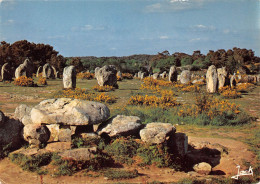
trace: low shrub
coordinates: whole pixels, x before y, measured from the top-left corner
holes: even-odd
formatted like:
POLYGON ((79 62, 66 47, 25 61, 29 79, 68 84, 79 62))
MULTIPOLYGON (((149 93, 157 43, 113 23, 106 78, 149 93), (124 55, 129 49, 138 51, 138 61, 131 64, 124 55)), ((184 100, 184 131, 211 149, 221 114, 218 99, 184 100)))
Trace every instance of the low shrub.
POLYGON ((92 88, 92 89, 99 92, 105 92, 114 91, 115 88, 112 86, 107 85, 103 86, 101 86, 97 85, 92 88))
POLYGON ((226 98, 233 99, 241 97, 241 93, 239 92, 234 88, 228 87, 230 86, 226 86, 221 88, 220 87, 219 91, 221 95, 222 96, 226 98))
POLYGON ((15 79, 13 83, 14 83, 14 85, 26 87, 31 87, 35 86, 35 85, 32 78, 30 78, 25 76, 21 76, 19 77, 16 79, 15 79))
POLYGON ((100 152, 96 154, 95 157, 90 160, 86 161, 76 161, 72 159, 68 158, 63 158, 63 159, 57 154, 53 154, 52 159, 53 162, 51 163, 55 166, 58 166, 57 171, 53 174, 56 176, 63 176, 68 175, 70 176, 77 172, 81 170, 92 171, 96 171, 106 167, 111 163, 111 158, 106 155, 100 152))
POLYGON ((88 79, 88 80, 96 78, 94 77, 96 76, 92 73, 88 72, 83 72, 85 73, 78 73, 76 76, 77 79, 88 79))
POLYGON ((40 85, 47 85, 47 81, 46 78, 40 77, 39 76, 38 83, 40 85))
POLYGON ((106 151, 106 153, 113 157, 117 162, 124 164, 124 163, 129 164, 129 165, 133 163, 133 156, 136 155, 137 149, 139 146, 139 145, 136 141, 131 138, 119 137, 111 142, 110 144, 106 146, 104 150, 106 151))
POLYGON ((97 94, 95 93, 90 93, 85 89, 77 88, 75 89, 66 89, 58 92, 53 96, 56 98, 69 98, 80 99, 84 100, 95 101, 109 103, 114 103, 116 102, 116 98, 114 96, 104 93, 97 94))
POLYGON ((142 105, 156 107, 160 107, 165 108, 174 107, 178 105, 180 104, 178 102, 177 104, 176 98, 172 96, 167 95, 163 95, 160 97, 154 96, 156 95, 151 96, 145 95, 146 96, 141 95, 137 95, 135 96, 131 96, 127 104, 130 105, 142 105))
POLYGON ((132 74, 128 73, 122 73, 122 78, 125 79, 133 79, 134 77, 132 74))
POLYGON ((169 153, 169 149, 166 145, 162 144, 155 145, 151 145, 144 143, 138 148, 137 153, 137 155, 142 158, 142 163, 139 165, 149 165, 154 164, 158 167, 167 167, 172 166, 173 161, 172 159, 173 157, 174 156, 169 153))
POLYGON ((117 81, 122 81, 123 79, 123 78, 117 75, 117 81))
POLYGON ((183 87, 181 90, 181 91, 186 92, 199 92, 200 88, 199 86, 195 85, 191 85, 189 86, 183 87))
POLYGON ((255 85, 250 83, 242 83, 236 86, 236 90, 240 92, 248 92, 255 88, 255 85))
POLYGON ((51 162, 52 154, 53 153, 47 153, 41 154, 34 156, 35 155, 29 156, 27 156, 23 154, 19 153, 13 153, 9 155, 9 159, 13 162, 18 165, 24 170, 33 172, 38 171, 39 173, 40 167, 47 165, 51 162))

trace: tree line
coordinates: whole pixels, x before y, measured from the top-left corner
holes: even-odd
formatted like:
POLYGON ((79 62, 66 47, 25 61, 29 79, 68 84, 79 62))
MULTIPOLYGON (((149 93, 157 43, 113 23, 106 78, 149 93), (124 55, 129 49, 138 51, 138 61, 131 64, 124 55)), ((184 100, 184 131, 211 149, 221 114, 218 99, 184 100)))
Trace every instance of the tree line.
POLYGON ((12 44, 2 41, 0 45, 0 66, 7 62, 14 68, 18 67, 27 57, 34 63, 34 71, 36 71, 38 67, 48 63, 55 67, 58 71, 62 72, 63 68, 68 65, 75 65, 77 72, 89 70, 90 72, 94 72, 95 68, 111 64, 116 66, 119 71, 126 73, 136 73, 141 70, 153 70, 158 72, 169 71, 169 68, 173 65, 179 67, 184 66, 188 66, 190 70, 197 70, 206 69, 212 64, 216 66, 217 68, 225 66, 230 73, 234 73, 239 68, 243 67, 249 73, 256 73, 259 69, 256 64, 260 62, 260 58, 255 55, 253 50, 249 49, 241 49, 236 47, 227 50, 221 49, 215 51, 211 50, 205 55, 198 50, 191 55, 184 53, 176 52, 172 54, 167 51, 159 52, 155 55, 147 55, 145 54, 120 57, 97 57, 93 56, 81 57, 64 57, 57 51, 51 46, 47 44, 37 44, 29 42, 26 40, 21 40, 12 44))

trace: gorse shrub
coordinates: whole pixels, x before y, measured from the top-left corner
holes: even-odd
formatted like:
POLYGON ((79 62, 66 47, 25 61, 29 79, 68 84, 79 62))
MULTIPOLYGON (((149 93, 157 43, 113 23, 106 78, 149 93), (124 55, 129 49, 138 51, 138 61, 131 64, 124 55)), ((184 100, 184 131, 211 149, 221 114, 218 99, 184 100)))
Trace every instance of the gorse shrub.
POLYGON ((22 76, 18 77, 18 78, 14 80, 14 85, 26 87, 33 87, 34 85, 33 79, 25 76, 22 76))
POLYGON ((181 90, 181 91, 186 92, 199 92, 200 88, 199 86, 195 85, 191 85, 189 86, 183 87, 181 90))
POLYGON ((85 89, 78 88, 74 89, 67 89, 60 91, 56 94, 53 96, 56 98, 69 98, 80 99, 84 100, 95 101, 109 103, 114 103, 116 102, 116 98, 114 96, 106 94, 107 93, 102 93, 98 94, 94 93, 90 93, 85 89))
POLYGON ((103 86, 101 86, 97 85, 92 88, 92 89, 99 92, 105 92, 114 91, 115 88, 112 86, 107 85, 103 86))
POLYGON ((184 105, 179 109, 178 114, 179 117, 183 117, 182 120, 189 120, 187 121, 194 123, 192 124, 207 125, 215 125, 219 126, 228 125, 239 125, 249 123, 251 120, 251 118, 243 112, 241 110, 237 104, 233 103, 232 103, 227 100, 218 99, 208 95, 201 95, 196 97, 196 101, 194 105, 184 105))
POLYGON ((255 88, 255 85, 250 83, 242 83, 236 86, 236 90, 242 92, 246 92, 250 91, 255 88))
POLYGON ((95 75, 93 73, 87 72, 83 72, 85 73, 78 73, 76 76, 77 79, 86 79, 91 80, 89 79, 94 79, 95 75))
POLYGON ((116 78, 117 76, 117 81, 122 81, 123 79, 123 78, 117 75, 116 78))
POLYGON ((40 77, 39 76, 38 83, 40 85, 47 85, 47 81, 46 78, 40 77))
POLYGON ((172 96, 163 95, 160 97, 154 96, 156 95, 151 96, 145 95, 146 96, 139 95, 135 95, 137 96, 131 96, 128 102, 129 105, 142 105, 156 107, 160 107, 164 108, 173 107, 179 105, 179 103, 177 103, 176 98, 172 96))
POLYGON ((224 87, 219 90, 221 95, 226 98, 234 99, 237 98, 241 97, 241 93, 240 92, 236 92, 238 91, 234 88, 232 88, 228 86, 226 87, 224 87))
POLYGON ((128 73, 122 73, 122 78, 125 79, 133 79, 134 77, 132 74, 128 73))

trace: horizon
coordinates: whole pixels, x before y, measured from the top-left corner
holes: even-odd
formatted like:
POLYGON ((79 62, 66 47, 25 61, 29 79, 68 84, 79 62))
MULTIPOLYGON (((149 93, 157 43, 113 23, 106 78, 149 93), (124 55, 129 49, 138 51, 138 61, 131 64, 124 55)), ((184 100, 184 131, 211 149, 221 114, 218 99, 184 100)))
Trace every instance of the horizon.
POLYGON ((202 54, 206 55, 209 50, 229 49, 238 48, 252 49, 257 57, 260 55, 260 39, 259 35, 260 29, 260 1, 258 0, 148 0, 137 0, 133 1, 125 0, 78 0, 74 1, 68 0, 30 0, 26 1, 16 0, 0 0, 0 40, 12 43, 21 40, 26 40, 30 42, 48 44, 65 57, 119 57, 135 55, 154 55, 167 49, 172 54, 176 52, 186 53, 191 55, 193 51, 200 50, 202 54))

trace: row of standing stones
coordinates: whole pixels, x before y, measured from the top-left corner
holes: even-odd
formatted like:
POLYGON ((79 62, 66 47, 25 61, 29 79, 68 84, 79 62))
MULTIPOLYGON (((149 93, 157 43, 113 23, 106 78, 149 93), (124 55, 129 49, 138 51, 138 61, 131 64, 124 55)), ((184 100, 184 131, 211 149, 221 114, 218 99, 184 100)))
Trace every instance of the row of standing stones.
MULTIPOLYGON (((207 92, 212 93, 218 92, 216 91, 226 85, 235 86, 238 78, 242 82, 260 82, 260 76, 252 76, 248 75, 244 77, 240 75, 228 75, 227 71, 225 67, 219 68, 218 69, 212 64, 208 69, 206 75, 206 86, 207 92)), ((168 74, 165 70, 162 74, 157 73, 150 75, 153 79, 164 78, 168 78, 169 81, 174 82, 180 81, 180 83, 185 84, 192 82, 193 83, 202 82, 204 81, 203 76, 195 76, 197 77, 201 77, 203 78, 192 80, 194 76, 189 69, 182 68, 183 70, 179 76, 178 73, 178 69, 176 66, 172 66, 168 74)), ((95 77, 99 85, 102 86, 108 85, 113 87, 118 88, 117 79, 117 75, 121 75, 121 71, 117 72, 115 65, 106 65, 101 68, 97 67, 95 70, 95 77)), ((74 66, 66 66, 63 71, 63 83, 64 89, 71 88, 76 88, 76 71, 74 66)), ((54 79, 59 77, 59 74, 54 67, 47 63, 43 66, 39 67, 35 76, 38 77, 41 72, 42 77, 49 79, 50 78, 54 79)), ((16 68, 15 73, 15 78, 22 76, 32 77, 33 73, 32 68, 32 62, 27 58, 23 63, 16 68)), ((5 63, 2 67, 1 72, 1 76, 3 81, 12 79, 13 73, 8 63, 5 63)), ((135 77, 142 79, 145 77, 149 76, 149 72, 141 72, 136 73, 135 77)))

